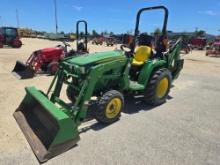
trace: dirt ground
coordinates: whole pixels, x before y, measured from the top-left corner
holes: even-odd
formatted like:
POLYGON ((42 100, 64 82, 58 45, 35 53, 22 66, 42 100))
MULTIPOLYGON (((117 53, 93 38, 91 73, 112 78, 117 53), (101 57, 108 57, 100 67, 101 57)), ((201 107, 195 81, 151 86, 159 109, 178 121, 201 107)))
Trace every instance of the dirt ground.
MULTIPOLYGON (((200 164, 219 164, 220 160, 220 88, 219 84, 220 80, 220 58, 216 58, 206 57, 204 51, 194 51, 190 54, 184 56, 185 62, 184 68, 178 80, 174 82, 174 87, 171 91, 169 100, 162 106, 151 108, 139 102, 130 102, 126 105, 120 121, 104 128, 94 121, 84 123, 82 127, 87 127, 86 131, 82 131, 81 135, 81 140, 75 148, 48 161, 46 164, 130 164, 200 164)), ((14 77, 11 72, 17 60, 25 61, 29 56, 31 52, 40 48, 51 47, 61 43, 59 42, 35 39, 23 39, 24 44, 21 49, 4 48, 0 50, 0 115, 0 164, 39 164, 12 115, 15 110, 18 106, 25 94, 24 86, 34 86, 41 90, 46 91, 52 79, 52 76, 41 75, 32 79, 24 80, 19 80, 14 77)), ((97 46, 89 45, 90 52, 113 50, 116 47, 97 46)), ((75 47, 74 43, 70 44, 75 47)))

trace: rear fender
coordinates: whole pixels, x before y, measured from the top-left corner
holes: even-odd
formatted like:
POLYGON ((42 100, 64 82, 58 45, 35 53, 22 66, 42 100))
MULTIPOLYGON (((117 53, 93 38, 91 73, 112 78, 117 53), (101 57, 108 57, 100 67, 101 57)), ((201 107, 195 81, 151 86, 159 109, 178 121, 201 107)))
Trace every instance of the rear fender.
POLYGON ((165 67, 167 63, 165 60, 161 60, 155 59, 154 60, 150 60, 146 63, 144 65, 142 69, 141 70, 140 74, 138 78, 138 83, 143 85, 146 86, 152 74, 156 68, 158 68, 165 67))

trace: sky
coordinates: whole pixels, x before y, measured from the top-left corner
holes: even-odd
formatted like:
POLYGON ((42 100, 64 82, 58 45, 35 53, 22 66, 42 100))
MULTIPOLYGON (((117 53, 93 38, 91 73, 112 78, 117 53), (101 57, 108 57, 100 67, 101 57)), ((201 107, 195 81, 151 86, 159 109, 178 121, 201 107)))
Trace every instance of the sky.
MULTIPOLYGON (((101 0, 57 0, 58 30, 58 31, 71 32, 75 32, 75 25, 77 20, 82 19, 87 20, 90 33, 94 29, 99 32, 104 31, 119 33, 124 33, 128 31, 133 31, 135 26, 136 13, 140 8, 160 5, 164 5, 169 9, 168 30, 178 32, 190 32, 195 31, 196 27, 199 30, 204 30, 208 33, 218 35, 220 34, 220 0, 198 0, 200 1, 192 0, 107 0, 109 1, 101 0)), ((22 27, 33 28, 31 29, 51 32, 55 32, 54 0, 1 0, 0 7, 0 26, 17 26, 16 15, 16 10, 18 11, 19 19, 19 26, 22 27)), ((163 17, 163 12, 159 11, 151 11, 142 15, 141 20, 140 27, 142 31, 152 32, 155 28, 162 27, 163 17)))

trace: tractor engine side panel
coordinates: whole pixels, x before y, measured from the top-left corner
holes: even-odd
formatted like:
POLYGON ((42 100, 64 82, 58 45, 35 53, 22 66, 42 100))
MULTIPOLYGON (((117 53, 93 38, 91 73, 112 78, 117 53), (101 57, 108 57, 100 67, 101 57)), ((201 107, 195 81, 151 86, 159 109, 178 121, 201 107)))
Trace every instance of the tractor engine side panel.
POLYGON ((64 57, 64 52, 63 48, 45 48, 47 49, 43 49, 41 50, 42 56, 45 62, 59 61, 63 59, 64 57))
POLYGON ((123 65, 119 65, 115 68, 110 68, 105 72, 103 74, 99 79, 95 87, 95 89, 96 93, 100 91, 106 91, 110 89, 120 89, 120 88, 123 83, 123 76, 125 65, 124 63, 123 65))

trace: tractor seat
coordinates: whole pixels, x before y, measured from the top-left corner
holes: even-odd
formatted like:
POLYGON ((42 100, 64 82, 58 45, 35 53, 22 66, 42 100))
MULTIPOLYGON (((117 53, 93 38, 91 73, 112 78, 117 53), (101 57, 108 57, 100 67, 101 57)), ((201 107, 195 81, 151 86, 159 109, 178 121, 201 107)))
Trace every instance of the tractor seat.
POLYGON ((144 64, 144 62, 150 58, 152 52, 152 48, 148 46, 138 46, 140 47, 136 48, 133 60, 132 61, 132 65, 136 66, 140 66, 144 64))

